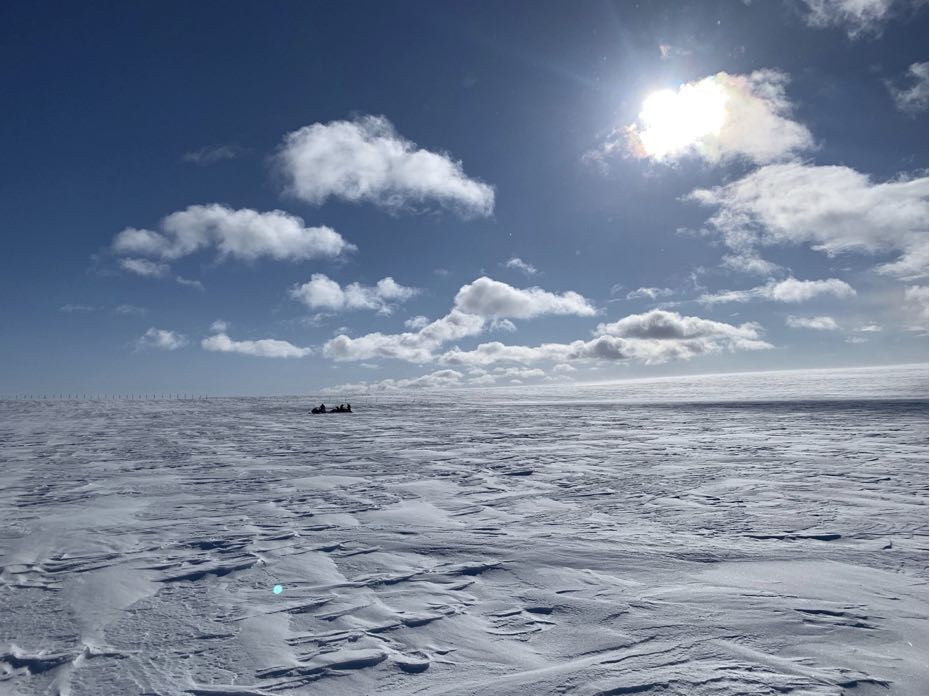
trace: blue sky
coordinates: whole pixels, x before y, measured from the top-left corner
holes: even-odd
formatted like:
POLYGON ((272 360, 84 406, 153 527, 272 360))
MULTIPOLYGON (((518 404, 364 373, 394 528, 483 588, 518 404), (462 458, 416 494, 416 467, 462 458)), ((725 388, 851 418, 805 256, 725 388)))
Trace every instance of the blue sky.
POLYGON ((192 391, 219 394, 310 393, 350 383, 362 389, 576 381, 720 371, 926 362, 927 351, 927 4, 905 0, 797 0, 731 2, 185 3, 7 4, 0 12, 0 140, 0 214, 3 230, 0 380, 2 393, 192 391))

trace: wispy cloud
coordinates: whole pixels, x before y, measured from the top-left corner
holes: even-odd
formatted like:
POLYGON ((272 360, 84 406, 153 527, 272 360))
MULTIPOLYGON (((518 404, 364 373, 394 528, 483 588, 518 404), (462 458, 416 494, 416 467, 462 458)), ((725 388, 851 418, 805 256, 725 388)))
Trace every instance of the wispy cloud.
POLYGON ((121 304, 116 306, 113 311, 117 314, 123 315, 142 316, 147 313, 147 308, 129 304, 121 304))
POLYGON ((904 112, 912 114, 918 114, 928 109, 928 62, 910 64, 903 83, 885 82, 898 109, 904 112))
POLYGON ((657 300, 658 298, 671 296, 675 292, 669 288, 645 287, 641 287, 637 289, 629 292, 625 295, 628 300, 640 299, 657 300))
POLYGON ((494 190, 490 185, 466 175, 461 164, 446 153, 427 150, 399 135, 389 120, 382 116, 364 116, 354 120, 312 124, 287 135, 277 155, 278 165, 286 180, 286 193, 317 206, 332 197, 352 202, 367 202, 395 211, 407 209, 419 210, 435 206, 452 210, 465 218, 491 215, 494 207, 494 190))
POLYGON ((517 270, 528 276, 536 275, 539 271, 536 267, 518 257, 512 257, 502 265, 507 268, 517 270))
POLYGON ((791 315, 786 318, 786 325, 792 328, 796 328, 826 331, 837 330, 839 327, 835 319, 829 316, 802 317, 791 315))
POLYGON ((62 305, 58 310, 65 313, 87 313, 97 311, 100 307, 82 304, 73 304, 70 303, 62 305))
POLYGON ((182 161, 202 166, 208 165, 227 160, 231 160, 240 157, 244 154, 245 150, 239 146, 228 144, 206 146, 192 151, 184 153, 181 157, 182 161))
POLYGON ((765 300, 789 303, 799 303, 824 295, 840 298, 848 298, 856 295, 856 291, 844 281, 834 278, 819 280, 800 280, 790 277, 780 281, 771 280, 764 285, 744 290, 727 290, 701 295, 698 301, 704 304, 739 303, 755 300, 765 300))
POLYGON ((750 251, 745 251, 737 254, 727 254, 722 258, 721 263, 723 267, 733 271, 747 274, 768 276, 782 269, 780 265, 761 258, 757 253, 750 251))
POLYGON ((151 326, 136 342, 136 347, 140 350, 152 349, 173 351, 188 345, 188 340, 185 336, 174 331, 155 328, 151 326))
POLYGON ((817 166, 794 162, 763 167, 732 183, 719 187, 691 192, 689 199, 718 209, 708 222, 710 230, 720 234, 728 246, 743 253, 751 253, 754 247, 774 245, 807 245, 830 256, 851 252, 863 254, 899 253, 898 260, 878 265, 877 272, 905 279, 925 278, 927 274, 928 246, 928 177, 903 177, 883 183, 873 183, 868 176, 844 166, 817 166))
POLYGON ((837 27, 843 29, 851 40, 872 36, 873 37, 880 35, 884 24, 893 13, 895 6, 903 6, 911 3, 907 0, 900 1, 890 0, 802 0, 805 6, 804 18, 808 25, 816 28, 837 27))
POLYGON ((164 263, 154 262, 147 259, 139 258, 123 258, 118 261, 120 267, 124 270, 143 277, 162 278, 170 275, 170 266, 164 263))

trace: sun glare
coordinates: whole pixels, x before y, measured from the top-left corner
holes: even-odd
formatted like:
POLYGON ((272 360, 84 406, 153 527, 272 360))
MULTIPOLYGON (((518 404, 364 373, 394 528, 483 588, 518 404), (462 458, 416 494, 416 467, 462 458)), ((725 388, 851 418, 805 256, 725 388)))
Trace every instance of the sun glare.
POLYGON ((652 93, 644 101, 639 117, 639 126, 632 131, 644 155, 658 159, 679 153, 700 143, 704 137, 718 134, 725 121, 727 96, 725 89, 710 78, 693 84, 685 84, 677 90, 663 90, 652 93))

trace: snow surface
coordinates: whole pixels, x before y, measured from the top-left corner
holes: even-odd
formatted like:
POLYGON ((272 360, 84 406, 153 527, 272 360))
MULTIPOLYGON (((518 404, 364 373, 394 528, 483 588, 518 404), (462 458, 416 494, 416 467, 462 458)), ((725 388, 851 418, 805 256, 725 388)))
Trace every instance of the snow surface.
POLYGON ((723 376, 574 387, 525 388, 355 398, 353 415, 309 416, 315 398, 247 398, 198 401, 0 403, 0 682, 1 694, 579 694, 927 694, 927 370, 919 367, 723 376))

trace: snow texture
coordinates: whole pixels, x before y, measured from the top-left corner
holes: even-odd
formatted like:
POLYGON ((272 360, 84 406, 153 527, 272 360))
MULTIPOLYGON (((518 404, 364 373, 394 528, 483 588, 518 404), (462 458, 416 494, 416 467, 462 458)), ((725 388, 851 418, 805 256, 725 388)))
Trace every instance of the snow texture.
POLYGON ((0 694, 123 695, 438 694, 683 694, 922 694, 927 693, 927 371, 917 367, 639 381, 609 385, 356 397, 353 414, 309 416, 313 398, 234 398, 195 402, 0 402, 0 694))

